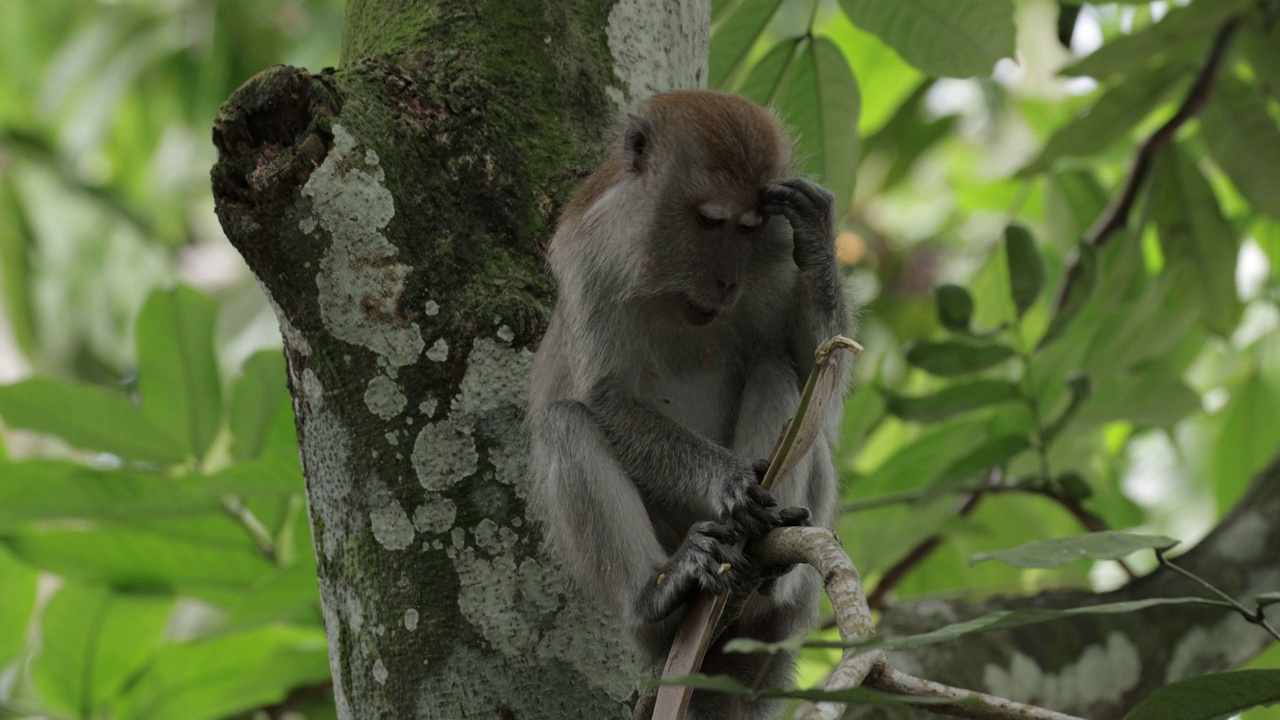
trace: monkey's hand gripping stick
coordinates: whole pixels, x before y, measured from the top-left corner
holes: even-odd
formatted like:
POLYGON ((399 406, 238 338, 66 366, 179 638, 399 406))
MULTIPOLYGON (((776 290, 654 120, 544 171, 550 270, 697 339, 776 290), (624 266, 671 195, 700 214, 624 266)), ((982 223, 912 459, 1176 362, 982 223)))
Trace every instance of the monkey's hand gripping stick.
MULTIPOLYGON (((785 428, 760 482, 764 490, 770 490, 776 481, 792 469, 810 448, 822 429, 825 408, 831 400, 838 381, 837 368, 831 357, 835 351, 846 350, 860 354, 863 347, 849 338, 837 336, 822 343, 816 351, 815 364, 807 380, 795 415, 785 428)), ((718 594, 704 590, 690 603, 675 637, 663 673, 663 678, 679 677, 697 672, 709 647, 722 627, 720 623, 732 596, 727 583, 718 594)), ((691 686, 663 685, 658 691, 652 720, 677 720, 684 717, 693 691, 691 686)), ((708 548, 723 541, 722 532, 715 523, 699 523, 691 532, 691 537, 697 534, 706 535, 708 548)), ((742 551, 746 542, 740 541, 732 548, 724 548, 717 574, 722 574, 734 560, 745 561, 742 551)), ((704 552, 703 557, 715 557, 704 552)))

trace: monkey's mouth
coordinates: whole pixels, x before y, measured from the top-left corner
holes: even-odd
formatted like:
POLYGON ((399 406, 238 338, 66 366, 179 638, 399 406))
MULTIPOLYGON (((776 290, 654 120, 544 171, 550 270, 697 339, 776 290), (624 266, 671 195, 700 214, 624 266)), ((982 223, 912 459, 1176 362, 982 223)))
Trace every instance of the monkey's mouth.
POLYGON ((686 298, 681 305, 681 314, 683 319, 689 324, 695 327, 702 327, 712 322, 720 314, 720 310, 715 308, 708 308, 700 304, 686 298))

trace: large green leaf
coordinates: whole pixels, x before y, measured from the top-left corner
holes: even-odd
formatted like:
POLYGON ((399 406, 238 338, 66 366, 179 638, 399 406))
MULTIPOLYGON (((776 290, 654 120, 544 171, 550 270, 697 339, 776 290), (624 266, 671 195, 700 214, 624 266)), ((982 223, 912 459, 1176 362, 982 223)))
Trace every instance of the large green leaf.
MULTIPOLYGON (((1121 36, 1108 42, 1080 61, 1064 69, 1064 74, 1093 76, 1101 79, 1117 73, 1140 69, 1158 55, 1179 49, 1180 44, 1201 40, 1207 43, 1228 19, 1248 9, 1257 0, 1199 0, 1182 7, 1173 7, 1161 21, 1128 35, 1121 36)), ((1186 50, 1199 52, 1200 48, 1196 45, 1186 50)))
MULTIPOLYGON (((1133 613, 1154 607, 1225 607, 1225 601, 1196 597, 1175 597, 1120 602, 1061 609, 1031 608, 997 611, 977 618, 948 625, 929 632, 899 637, 882 637, 866 641, 845 642, 835 641, 804 641, 800 646, 828 648, 855 647, 864 651, 876 649, 907 650, 947 642, 972 634, 1020 627, 1074 617, 1133 613)), ((735 640, 726 645, 726 650, 745 652, 758 652, 770 650, 774 644, 745 640, 735 640)))
POLYGON ((218 307, 212 300, 183 285, 171 290, 153 292, 144 305, 137 324, 138 379, 144 414, 156 426, 172 433, 181 443, 184 451, 202 457, 219 428, 222 413, 221 388, 212 337, 218 307))
POLYGON ((1232 507, 1252 481, 1254 474, 1264 468, 1280 447, 1280 393, 1268 384, 1263 377, 1255 373, 1232 391, 1230 400, 1222 412, 1222 418, 1211 457, 1212 486, 1221 508, 1232 507))
POLYGON ((0 529, 16 528, 30 523, 66 520, 113 520, 124 521, 152 517, 169 517, 217 512, 219 507, 216 485, 202 483, 198 480, 178 479, 116 471, 97 470, 74 464, 49 461, 30 461, 0 465, 0 529))
POLYGON ((1069 157, 1084 157, 1094 155, 1104 150, 1114 142, 1124 137, 1162 102, 1178 84, 1177 80, 1185 74, 1186 65, 1166 65, 1115 85, 1103 91, 1086 111, 1058 129, 1049 139, 1041 151, 1019 174, 1025 176, 1048 170, 1059 159, 1069 157))
POLYGON ((737 4, 731 13, 721 21, 717 18, 712 35, 709 61, 710 69, 708 85, 713 88, 722 88, 746 60, 751 49, 759 39, 782 3, 782 0, 757 0, 737 4))
POLYGON ((199 596, 203 589, 242 588, 251 585, 273 571, 273 565, 247 547, 241 538, 244 533, 229 516, 205 516, 223 524, 227 540, 222 543, 169 534, 111 527, 82 530, 48 529, 31 530, 9 537, 5 542, 14 554, 29 564, 72 579, 123 587, 161 588, 178 590, 199 596))
POLYGON ((173 598, 119 594, 102 588, 71 584, 63 587, 52 599, 44 612, 41 636, 41 650, 32 664, 31 679, 45 704, 76 717, 87 718, 95 716, 98 708, 121 692, 126 683, 157 651, 173 605, 173 598))
POLYGON ((1135 534, 1110 531, 1104 531, 1076 536, 1043 540, 1000 551, 977 553, 970 560, 971 565, 987 560, 996 560, 1021 568, 1057 568, 1083 559, 1104 560, 1120 559, 1140 550, 1166 550, 1176 545, 1178 541, 1167 537, 1135 534))
POLYGON ((1182 279, 1184 292, 1197 300, 1203 321, 1210 331, 1223 336, 1229 335, 1239 322, 1243 307, 1237 296, 1235 274, 1240 239, 1233 227, 1223 216, 1211 187, 1194 162, 1179 146, 1174 145, 1157 161, 1152 180, 1151 214, 1156 224, 1165 258, 1167 272, 1182 279))
POLYGON ((1074 261, 1068 266, 1062 288, 1056 300, 1057 307, 1044 334, 1039 341, 1036 349, 1041 350, 1061 336, 1070 324, 1086 306, 1097 286, 1098 272, 1098 251, 1095 246, 1081 242, 1077 247, 1074 261))
POLYGON ((1200 397, 1180 378, 1172 378, 1154 368, 1140 368, 1133 371, 1112 376, 1100 384, 1079 410, 1076 422, 1082 425, 1099 424, 1119 420, 1126 420, 1140 426, 1168 427, 1182 418, 1201 409, 1200 397))
POLYGON ((886 409, 895 416, 915 422, 935 422, 968 411, 1020 398, 1020 392, 1017 384, 1000 380, 977 380, 948 386, 932 394, 913 397, 901 396, 886 390, 886 409))
POLYGON ((1252 707, 1280 702, 1280 669, 1239 670, 1238 671, 1204 676, 1176 682, 1161 689, 1145 699, 1127 715, 1125 720, 1213 720, 1231 715, 1252 707))
POLYGON ((1221 78, 1201 116, 1201 129, 1210 153, 1242 195, 1250 201, 1256 209, 1273 217, 1280 217, 1280 133, 1275 120, 1269 113, 1266 98, 1257 90, 1229 73, 1221 78))
POLYGON ((221 514, 222 495, 285 497, 302 492, 303 484, 295 451, 277 453, 253 462, 233 465, 214 475, 172 478, 115 470, 99 470, 71 463, 51 461, 32 461, 0 464, 0 530, 11 530, 32 524, 71 520, 118 522, 135 522, 151 519, 169 519, 221 514))
POLYGON ((743 94, 763 104, 774 106, 795 133, 797 154, 806 164, 805 171, 818 177, 835 195, 837 216, 842 214, 850 201, 856 174, 859 150, 858 118, 860 107, 860 94, 856 80, 839 48, 830 39, 815 37, 784 41, 772 50, 755 66, 741 90, 743 94))
POLYGON ((228 416, 232 436, 231 451, 236 460, 255 459, 265 448, 297 446, 291 400, 288 389, 284 356, 279 350, 265 350, 254 354, 244 362, 241 376, 235 382, 231 391, 228 416))
POLYGON ((840 5, 853 23, 879 37, 900 53, 905 60, 928 74, 947 77, 988 76, 999 59, 1012 56, 1015 48, 1014 3, 1010 0, 968 0, 962 3, 951 0, 841 0, 840 5))
POLYGON ((291 688, 323 682, 330 677, 324 634, 320 629, 273 626, 164 647, 154 662, 121 699, 113 716, 119 720, 214 720, 278 702, 286 697, 291 688))
POLYGON ((992 468, 999 467, 1030 447, 1029 440, 1022 434, 1010 434, 995 437, 980 444, 969 452, 948 465, 930 487, 932 496, 939 491, 959 486, 983 472, 992 468))
POLYGON ((75 447, 110 453, 129 460, 149 461, 164 464, 179 462, 185 458, 185 445, 159 429, 147 419, 142 410, 128 401, 123 395, 100 387, 36 378, 0 388, 0 415, 8 425, 58 436, 75 447))
POLYGON ((907 362, 932 374, 947 377, 969 374, 989 368, 1014 356, 1014 351, 1005 345, 995 344, 980 344, 953 340, 938 342, 917 342, 908 347, 906 354, 907 362))
POLYGON ((0 667, 5 667, 23 651, 28 629, 36 599, 37 573, 27 566, 19 562, 1 546, 0 549, 0 598, 0 667))

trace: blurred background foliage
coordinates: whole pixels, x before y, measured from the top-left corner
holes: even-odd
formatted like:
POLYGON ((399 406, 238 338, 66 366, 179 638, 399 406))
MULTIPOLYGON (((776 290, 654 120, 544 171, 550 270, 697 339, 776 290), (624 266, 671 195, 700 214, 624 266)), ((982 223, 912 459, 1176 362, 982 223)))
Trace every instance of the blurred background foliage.
MULTIPOLYGON (((1103 527, 1161 533, 1193 544, 1233 504, 1280 444, 1280 200, 1280 37, 1273 0, 1075 3, 1046 0, 715 0, 710 83, 773 104, 799 135, 800 154, 840 198, 839 253, 861 311, 859 338, 865 345, 838 452, 846 507, 838 528, 879 604, 926 596, 1028 591, 1070 585, 1112 588, 1128 577, 1115 562, 1081 563, 1052 571, 967 563, 972 554, 1103 527), (1139 144, 1178 110, 1222 25, 1235 17, 1242 23, 1204 111, 1156 162, 1119 233, 1090 244, 1090 228, 1120 190, 1139 144), (937 545, 915 562, 903 558, 933 536, 937 545)), ((113 718, 332 717, 325 646, 275 316, 214 219, 207 174, 215 156, 207 137, 217 108, 245 78, 276 62, 319 69, 337 62, 342 6, 337 0, 13 0, 0 4, 0 382, 5 444, 0 454, 0 717, 113 718)), ((813 651, 802 666, 805 681, 819 677, 831 655, 813 651)), ((1150 570, 1151 557, 1134 556, 1133 572, 1150 570)), ((1280 665, 1274 648, 1253 665, 1280 665)), ((1252 710, 1247 719, 1280 718, 1276 711, 1252 710)))

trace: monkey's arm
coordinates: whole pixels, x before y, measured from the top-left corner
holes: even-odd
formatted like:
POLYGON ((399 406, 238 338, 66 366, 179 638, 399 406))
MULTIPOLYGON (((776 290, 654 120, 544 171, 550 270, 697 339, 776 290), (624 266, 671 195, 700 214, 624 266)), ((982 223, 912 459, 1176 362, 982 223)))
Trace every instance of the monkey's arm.
MULTIPOLYGON (((801 380, 819 344, 834 335, 847 333, 849 322, 835 252, 833 205, 834 197, 825 189, 803 178, 795 178, 769 186, 764 190, 762 208, 765 213, 783 215, 793 229, 793 257, 800 274, 795 296, 797 303, 793 342, 801 380)), ((837 359, 844 365, 847 361, 837 359)))
POLYGON ((588 402, 621 465, 643 495, 657 508, 681 508, 694 511, 703 518, 718 518, 730 524, 733 531, 747 539, 759 537, 782 523, 773 498, 759 485, 759 476, 752 462, 676 423, 630 393, 615 381, 605 379, 596 383, 588 402))

